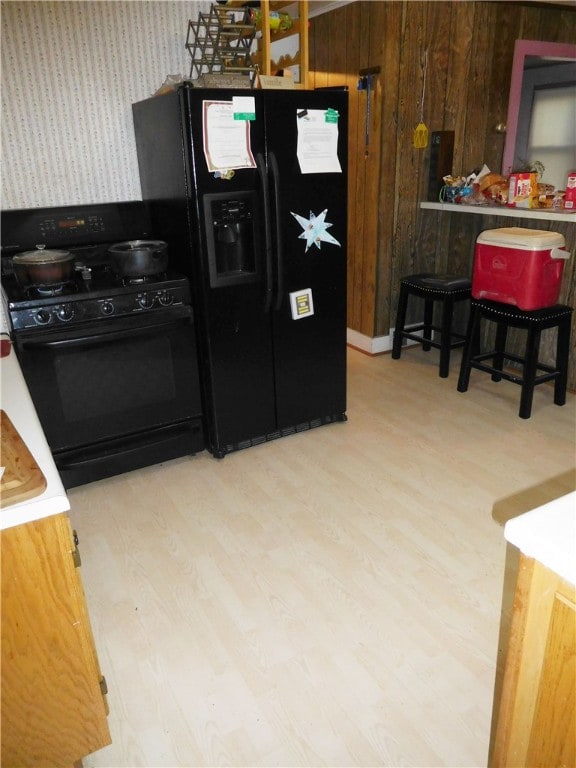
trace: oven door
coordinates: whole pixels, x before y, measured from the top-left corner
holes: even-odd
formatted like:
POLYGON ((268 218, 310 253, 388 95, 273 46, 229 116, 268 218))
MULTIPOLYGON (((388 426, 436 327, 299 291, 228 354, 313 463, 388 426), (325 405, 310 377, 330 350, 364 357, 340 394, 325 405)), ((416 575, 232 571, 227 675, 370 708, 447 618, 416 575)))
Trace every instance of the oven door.
POLYGON ((20 364, 48 442, 66 487, 203 449, 201 406, 192 309, 188 306, 179 306, 141 315, 101 320, 76 328, 63 327, 55 331, 16 333, 14 341, 20 364))

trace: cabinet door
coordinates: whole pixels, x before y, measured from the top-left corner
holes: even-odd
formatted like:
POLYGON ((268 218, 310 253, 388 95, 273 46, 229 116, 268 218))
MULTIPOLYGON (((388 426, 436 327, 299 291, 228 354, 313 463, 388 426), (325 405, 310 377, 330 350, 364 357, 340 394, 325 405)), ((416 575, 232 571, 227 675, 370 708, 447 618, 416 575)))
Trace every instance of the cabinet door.
POLYGON ((1 763, 3 768, 33 766, 67 766, 110 743, 106 704, 100 685, 100 674, 79 571, 75 564, 75 546, 68 516, 59 514, 3 531, 1 535, 2 614, 1 631, 1 763))
POLYGON ((576 733, 574 725, 576 721, 576 592, 574 587, 536 561, 521 555, 514 603, 510 638, 505 670, 493 758, 490 762, 492 768, 516 767, 547 768, 554 766, 572 766, 576 764, 576 733))

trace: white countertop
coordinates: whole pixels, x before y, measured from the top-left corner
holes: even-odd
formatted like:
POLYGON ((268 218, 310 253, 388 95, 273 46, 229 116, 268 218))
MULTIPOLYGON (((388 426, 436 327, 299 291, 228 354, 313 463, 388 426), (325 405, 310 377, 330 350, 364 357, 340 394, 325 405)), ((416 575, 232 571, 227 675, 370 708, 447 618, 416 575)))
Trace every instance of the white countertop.
POLYGON ((576 224, 576 212, 556 211, 549 209, 532 209, 510 208, 506 206, 492 205, 470 205, 454 203, 428 202, 421 202, 419 206, 423 209, 442 211, 454 213, 470 213, 480 215, 487 215, 516 218, 523 218, 536 220, 540 219, 552 221, 566 221, 576 224))
POLYGON ((27 446, 44 475, 47 482, 46 490, 41 494, 28 500, 5 507, 0 509, 0 530, 66 511, 70 509, 70 505, 39 421, 14 350, 8 356, 0 358, 1 406, 27 446))
POLYGON ((536 560, 571 584, 576 585, 576 492, 572 492, 555 500, 508 521, 505 525, 504 533, 506 540, 517 547, 525 555, 536 560))

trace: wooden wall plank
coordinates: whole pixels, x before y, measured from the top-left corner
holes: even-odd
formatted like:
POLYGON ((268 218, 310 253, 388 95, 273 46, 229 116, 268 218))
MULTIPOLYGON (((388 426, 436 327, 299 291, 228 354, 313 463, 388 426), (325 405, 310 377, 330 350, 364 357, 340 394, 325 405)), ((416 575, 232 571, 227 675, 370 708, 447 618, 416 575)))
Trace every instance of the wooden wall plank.
POLYGON ((499 173, 502 169, 502 161, 505 139, 505 132, 497 133, 495 128, 499 123, 506 125, 514 46, 517 33, 517 26, 518 12, 514 7, 505 5, 498 9, 498 14, 493 17, 491 25, 493 32, 492 46, 489 62, 490 73, 488 80, 489 84, 488 125, 485 137, 484 152, 484 161, 492 171, 499 173))
POLYGON ((421 151, 413 147, 413 133, 419 121, 419 106, 423 73, 421 59, 427 43, 425 35, 426 7, 424 3, 406 3, 404 13, 400 57, 397 140, 396 145, 396 163, 397 171, 395 187, 396 203, 396 218, 392 235, 394 254, 391 277, 393 287, 398 285, 401 276, 413 272, 415 259, 414 246, 415 219, 414 212, 418 191, 421 168, 421 151))
POLYGON ((455 174, 459 175, 467 165, 465 161, 466 131, 465 117, 468 93, 467 85, 472 64, 470 53, 475 31, 474 27, 475 3, 464 3, 453 4, 450 37, 450 54, 448 66, 449 75, 445 95, 444 130, 455 130, 453 169, 455 174))
POLYGON ((490 128, 489 124, 491 95, 488 88, 489 82, 487 71, 489 63, 485 60, 487 50, 493 50, 494 28, 491 22, 493 15, 493 9, 486 3, 473 3, 474 11, 474 33, 471 41, 469 55, 470 63, 467 83, 465 116, 463 121, 465 138, 462 163, 462 173, 465 177, 473 170, 482 166, 486 159, 484 155, 485 138, 490 128))
POLYGON ((347 265, 348 285, 347 308, 350 327, 358 328, 360 324, 360 305, 362 290, 361 278, 355 279, 357 262, 361 260, 361 245, 358 240, 358 226, 363 220, 365 213, 363 205, 359 205, 356 199, 356 186, 358 174, 358 148, 362 140, 362 135, 359 131, 360 96, 357 86, 360 63, 357 42, 361 34, 361 16, 356 9, 352 10, 351 6, 345 6, 337 15, 341 29, 349 29, 349 34, 343 38, 340 31, 337 39, 341 41, 346 52, 346 69, 349 80, 349 143, 348 169, 349 177, 348 244, 348 261, 347 265))
POLYGON ((392 299, 391 280, 395 258, 391 234, 394 228, 396 205, 397 151, 396 153, 399 100, 399 91, 400 51, 402 44, 403 4, 399 3, 384 3, 385 12, 380 59, 381 70, 381 145, 378 216, 378 253, 376 283, 376 301, 374 325, 374 336, 380 336, 388 334, 387 320, 390 316, 392 299))
MULTIPOLYGON (((446 130, 444 111, 446 100, 444 95, 447 91, 451 45, 451 23, 453 3, 447 2, 427 3, 428 54, 427 95, 425 106, 425 121, 429 129, 429 142, 424 155, 424 171, 420 177, 418 200, 428 200, 429 172, 431 149, 431 136, 433 131, 446 130)), ((417 271, 446 271, 447 250, 445 244, 448 238, 437 231, 426 230, 429 237, 421 237, 417 231, 416 238, 418 245, 417 271)), ((442 219, 438 219, 438 226, 448 231, 447 225, 442 219)))
MULTIPOLYGON (((379 212, 381 164, 381 151, 382 75, 372 77, 371 94, 365 93, 365 101, 370 98, 369 113, 364 114, 369 123, 368 142, 364 138, 364 183, 365 205, 368 210, 379 212)), ((379 215, 366 217, 364 226, 363 259, 363 296, 360 332, 371 337, 375 334, 375 319, 379 310, 377 306, 376 297, 379 226, 379 215)), ((372 68, 381 66, 384 37, 381 32, 385 25, 386 3, 377 3, 370 11, 370 20, 368 42, 369 53, 367 67, 372 68)))
POLYGON ((309 44, 309 86, 312 88, 324 87, 327 85, 328 75, 331 66, 330 59, 330 54, 331 50, 330 41, 331 14, 325 14, 313 18, 310 23, 309 44))
MULTIPOLYGON (((351 233, 353 239, 354 255, 352 290, 352 327, 362 332, 362 309, 363 303, 369 292, 369 286, 365 286, 365 223, 368 218, 372 218, 375 214, 374 208, 366 208, 365 181, 365 134, 366 92, 358 92, 356 124, 357 145, 355 149, 356 161, 356 177, 352 179, 349 189, 352 191, 351 199, 356 209, 354 228, 351 233)), ((370 28, 370 4, 366 2, 360 2, 356 10, 360 14, 358 27, 359 39, 365 42, 369 38, 370 28)), ((358 79, 359 70, 369 67, 369 50, 367 44, 359 45, 357 40, 353 60, 356 65, 355 71, 358 79)))

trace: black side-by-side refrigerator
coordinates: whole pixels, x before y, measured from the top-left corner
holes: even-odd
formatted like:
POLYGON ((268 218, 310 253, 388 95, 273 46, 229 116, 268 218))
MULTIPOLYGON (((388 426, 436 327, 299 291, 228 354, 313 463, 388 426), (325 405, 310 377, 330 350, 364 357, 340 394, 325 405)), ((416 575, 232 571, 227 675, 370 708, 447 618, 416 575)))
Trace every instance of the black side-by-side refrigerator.
POLYGON ((207 447, 218 458, 232 451, 346 418, 346 326, 347 140, 348 96, 345 90, 245 90, 199 89, 185 84, 177 90, 132 105, 143 199, 149 204, 154 237, 168 242, 171 268, 189 276, 194 300, 207 447))

